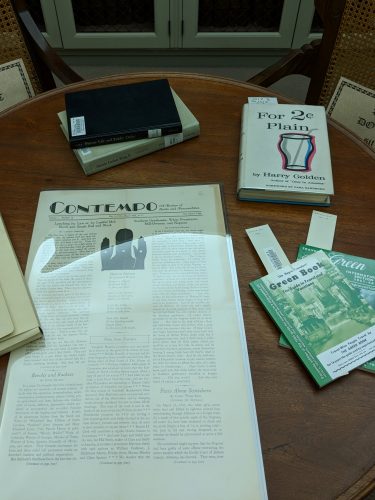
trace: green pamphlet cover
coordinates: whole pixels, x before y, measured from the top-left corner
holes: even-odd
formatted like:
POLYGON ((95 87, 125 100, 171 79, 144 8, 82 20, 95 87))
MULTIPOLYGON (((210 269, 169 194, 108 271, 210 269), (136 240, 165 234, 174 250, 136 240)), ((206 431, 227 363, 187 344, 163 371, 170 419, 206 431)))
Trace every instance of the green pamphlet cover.
POLYGON ((359 294, 323 251, 318 251, 277 271, 250 283, 250 285, 257 297, 285 336, 318 385, 322 387, 375 357, 375 311, 359 294))
MULTIPOLYGON (((329 256, 331 260, 341 271, 351 284, 370 305, 375 309, 375 260, 350 255, 334 251, 322 250, 329 256)), ((319 250, 318 248, 304 244, 299 245, 297 259, 302 258, 319 250)), ((375 373, 375 359, 367 362, 358 368, 375 373)), ((281 334, 279 344, 285 347, 291 347, 284 335, 281 334)))

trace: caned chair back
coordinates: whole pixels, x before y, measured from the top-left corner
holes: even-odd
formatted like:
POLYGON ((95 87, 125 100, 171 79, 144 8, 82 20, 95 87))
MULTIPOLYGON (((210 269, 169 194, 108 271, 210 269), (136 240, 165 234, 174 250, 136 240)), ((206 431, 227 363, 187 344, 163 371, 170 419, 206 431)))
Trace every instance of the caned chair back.
POLYGON ((76 82, 82 81, 82 77, 66 64, 65 62, 48 43, 40 31, 29 11, 27 0, 0 0, 0 64, 7 63, 16 59, 22 59, 36 94, 56 87, 55 77, 64 84, 68 84, 76 82))
POLYGON ((0 0, 0 65, 16 59, 22 59, 30 79, 33 89, 36 94, 42 92, 43 89, 36 70, 16 15, 10 0, 0 0))
MULTIPOLYGON (((342 76, 371 89, 375 89, 375 0, 346 0, 338 30, 319 94, 318 103, 327 106, 339 81, 340 77, 342 76)), ((312 81, 316 73, 319 72, 318 66, 312 76, 312 81)))

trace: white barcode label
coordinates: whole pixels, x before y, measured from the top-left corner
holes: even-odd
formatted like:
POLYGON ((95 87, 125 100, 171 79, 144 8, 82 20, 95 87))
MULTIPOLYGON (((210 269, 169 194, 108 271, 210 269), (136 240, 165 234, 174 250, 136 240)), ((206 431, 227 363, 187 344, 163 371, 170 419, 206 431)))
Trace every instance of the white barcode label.
POLYGON ((175 134, 164 136, 164 144, 165 148, 169 147, 182 142, 183 140, 183 135, 182 133, 179 133, 175 134))
POLYGON ((161 137, 162 133, 161 129, 151 129, 149 130, 148 131, 148 138, 152 138, 161 137))
POLYGON ((272 267, 272 269, 277 270, 282 269, 280 268, 284 267, 282 262, 275 250, 274 248, 270 247, 271 248, 266 248, 264 249, 264 253, 268 259, 272 267))
POLYGON ((81 117, 73 117, 70 119, 71 127, 71 133, 72 137, 80 136, 82 135, 86 135, 85 120, 84 116, 79 116, 81 117))

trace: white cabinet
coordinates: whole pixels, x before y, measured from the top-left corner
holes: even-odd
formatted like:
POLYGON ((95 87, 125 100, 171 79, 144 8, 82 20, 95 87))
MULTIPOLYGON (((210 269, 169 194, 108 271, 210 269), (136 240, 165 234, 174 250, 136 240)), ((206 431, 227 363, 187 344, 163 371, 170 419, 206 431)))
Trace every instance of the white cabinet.
POLYGON ((207 0, 183 0, 183 26, 182 47, 187 48, 281 48, 291 47, 300 0, 223 0, 214 2, 207 0))
POLYGON ((29 0, 32 12, 38 16, 42 10, 47 37, 52 45, 66 49, 258 49, 285 49, 299 46, 320 34, 311 32, 314 10, 313 0, 68 0, 29 0))
POLYGON ((56 11, 61 33, 62 47, 69 49, 108 49, 131 48, 166 48, 170 46, 169 27, 169 0, 54 0, 56 11))

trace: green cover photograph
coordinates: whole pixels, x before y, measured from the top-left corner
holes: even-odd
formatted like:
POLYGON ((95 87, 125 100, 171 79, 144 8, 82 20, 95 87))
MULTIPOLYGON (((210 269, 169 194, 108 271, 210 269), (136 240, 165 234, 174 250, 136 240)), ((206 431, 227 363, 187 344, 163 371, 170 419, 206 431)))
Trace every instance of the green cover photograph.
MULTIPOLYGON (((338 267, 350 283, 369 304, 375 309, 375 260, 351 255, 335 251, 322 250, 330 257, 332 263, 338 267)), ((298 250, 297 259, 300 259, 321 249, 305 244, 300 244, 298 250)), ((361 369, 375 373, 375 358, 358 367, 361 369)))
MULTIPOLYGON (((329 257, 332 263, 338 267, 350 283, 369 304, 375 309, 375 260, 351 255, 335 251, 326 250, 304 244, 300 244, 298 250, 297 259, 300 259, 319 250, 323 250, 329 257)), ((375 358, 360 366, 359 369, 375 373, 375 358)), ((291 345, 282 333, 279 340, 279 346, 291 348, 291 345)))
POLYGON ((276 272, 249 283, 255 294, 287 339, 318 385, 322 387, 375 357, 375 311, 349 282, 323 251, 318 251, 276 272))

